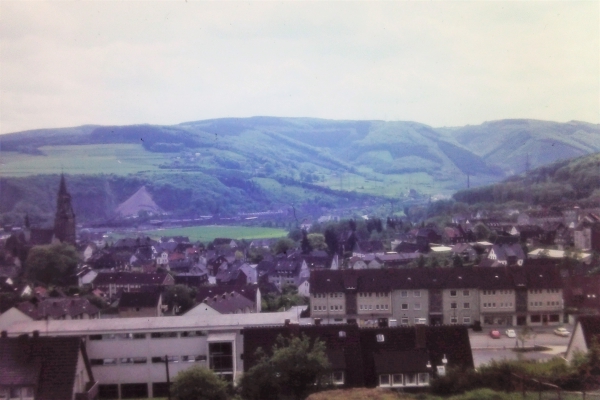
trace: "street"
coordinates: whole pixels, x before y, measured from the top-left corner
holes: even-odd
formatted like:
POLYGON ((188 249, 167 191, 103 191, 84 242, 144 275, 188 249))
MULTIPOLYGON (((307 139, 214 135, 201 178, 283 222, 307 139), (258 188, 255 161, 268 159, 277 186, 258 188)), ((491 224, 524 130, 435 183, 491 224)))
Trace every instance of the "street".
MULTIPOLYGON (((537 327, 532 329, 535 336, 525 342, 525 347, 531 347, 535 345, 549 347, 551 350, 540 352, 534 351, 521 353, 511 350, 517 346, 517 338, 508 338, 505 334, 506 328, 498 329, 501 333, 501 339, 494 339, 489 336, 490 328, 486 328, 481 332, 476 332, 470 331, 469 335, 475 366, 476 368, 493 360, 515 360, 520 358, 534 360, 547 360, 552 358, 565 352, 570 339, 570 337, 561 337, 553 334, 552 332, 555 327, 537 327)), ((566 326, 564 327, 572 333, 573 326, 566 326)), ((518 342, 518 346, 521 347, 521 342, 518 342)), ((513 328, 518 332, 518 328, 513 328)))

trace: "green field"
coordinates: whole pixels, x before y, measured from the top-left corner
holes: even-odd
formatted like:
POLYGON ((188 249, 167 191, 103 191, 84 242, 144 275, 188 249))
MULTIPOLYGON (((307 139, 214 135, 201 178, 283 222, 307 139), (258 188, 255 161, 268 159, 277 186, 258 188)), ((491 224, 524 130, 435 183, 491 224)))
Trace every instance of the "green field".
POLYGON ((162 236, 185 236, 189 237, 190 241, 200 241, 204 243, 210 242, 216 238, 247 239, 261 239, 285 237, 288 232, 282 229, 256 227, 234 226, 199 226, 179 228, 169 228, 143 232, 144 234, 153 238, 158 238, 162 236))
POLYGON ((4 151, 0 154, 0 175, 7 177, 19 177, 40 174, 50 174, 63 172, 69 174, 97 174, 102 173, 124 175, 145 171, 157 171, 159 165, 169 160, 169 156, 162 153, 152 153, 145 150, 141 145, 133 144, 95 144, 91 145, 45 146, 39 149, 46 155, 40 156, 4 151))

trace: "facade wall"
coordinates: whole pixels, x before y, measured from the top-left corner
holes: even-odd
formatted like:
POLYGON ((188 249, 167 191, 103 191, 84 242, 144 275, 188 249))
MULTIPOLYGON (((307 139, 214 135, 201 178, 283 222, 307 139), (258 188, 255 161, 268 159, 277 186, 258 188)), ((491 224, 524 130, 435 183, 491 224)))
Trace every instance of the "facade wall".
POLYGON ((342 292, 335 292, 337 293, 317 294, 311 294, 311 300, 310 304, 311 310, 311 315, 314 318, 321 318, 328 321, 331 318, 337 319, 346 317, 346 312, 345 308, 346 300, 346 295, 342 292))
POLYGON ((562 289, 530 289, 528 292, 528 324, 533 325, 558 325, 562 322, 560 317, 562 314, 564 309, 562 289))
POLYGON ((419 290, 396 290, 392 292, 392 298, 393 318, 397 320, 397 323, 401 325, 405 324, 412 325, 416 323, 421 323, 424 319, 424 323, 429 323, 428 313, 429 307, 429 290, 421 289, 419 290))
MULTIPOLYGON (((210 362, 209 342, 222 342, 218 339, 214 340, 210 339, 211 331, 198 331, 203 332, 202 336, 185 337, 182 333, 174 331, 175 337, 168 337, 152 338, 151 332, 139 333, 143 338, 136 338, 131 334, 103 334, 101 340, 92 340, 96 335, 90 336, 87 341, 87 350, 95 379, 102 385, 117 385, 137 383, 147 385, 149 397, 152 397, 152 388, 154 383, 166 383, 166 372, 165 355, 169 358, 168 368, 171 380, 180 372, 196 365, 208 367, 210 362)), ((243 345, 243 341, 239 330, 230 330, 226 332, 235 336, 235 340, 227 339, 221 341, 233 344, 233 381, 243 370, 243 363, 241 356, 243 345)))
POLYGON ((515 290, 511 289, 502 289, 486 290, 488 289, 479 291, 480 322, 484 325, 490 325, 511 326, 516 324, 515 314, 516 312, 516 301, 515 290))
POLYGON ((358 321, 359 326, 376 326, 380 318, 390 318, 393 312, 392 297, 390 292, 359 292, 356 297, 358 321))
POLYGON ((466 289, 445 289, 442 291, 443 305, 443 324, 471 324, 475 321, 480 319, 480 312, 479 291, 476 289, 466 289))

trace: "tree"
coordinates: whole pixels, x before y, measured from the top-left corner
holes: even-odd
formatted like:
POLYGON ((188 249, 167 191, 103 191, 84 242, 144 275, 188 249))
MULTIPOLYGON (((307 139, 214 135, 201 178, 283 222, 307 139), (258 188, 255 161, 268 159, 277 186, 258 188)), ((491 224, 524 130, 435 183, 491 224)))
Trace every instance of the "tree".
POLYGON ((325 237, 323 234, 317 233, 312 233, 307 235, 307 239, 312 250, 325 250, 328 248, 326 243, 325 241, 325 237))
POLYGON ((307 236, 308 236, 306 230, 303 229, 302 232, 301 246, 302 252, 303 254, 307 254, 311 252, 312 248, 312 247, 309 240, 307 236))
POLYGON ((325 344, 318 339, 313 342, 305 334, 288 338, 278 337, 272 349, 271 356, 266 355, 262 349, 257 349, 258 363, 243 375, 240 383, 242 396, 251 400, 275 399, 283 395, 289 396, 294 399, 304 399, 312 390, 318 390, 326 383, 324 378, 330 367, 325 351, 325 344))
POLYGON ((456 268, 460 268, 464 266, 462 258, 456 253, 455 254, 453 257, 453 267, 456 268))
POLYGON ((68 244, 62 243, 53 245, 35 246, 29 251, 26 261, 26 266, 27 276, 31 279, 39 281, 48 284, 61 285, 66 285, 69 279, 74 273, 80 258, 75 248, 68 244))
POLYGON ((521 343, 521 347, 525 347, 525 343, 529 340, 532 340, 536 338, 536 336, 537 336, 529 326, 524 326, 517 334, 517 338, 521 343))
POLYGON ((332 226, 328 226, 325 231, 324 234, 324 238, 328 248, 330 254, 333 254, 337 252, 338 246, 338 240, 337 235, 333 227, 332 226))
POLYGON ((168 306, 169 309, 172 309, 175 314, 180 314, 184 313, 193 307, 195 303, 196 292, 192 289, 185 285, 179 284, 170 286, 165 290, 164 295, 164 301, 168 306))
POLYGON ((272 251, 276 254, 287 253, 287 252, 295 247, 295 242, 288 238, 280 238, 273 246, 272 251))
POLYGON ((171 389, 172 397, 177 400, 227 400, 228 396, 227 391, 227 383, 218 377, 214 372, 209 369, 198 366, 194 366, 179 373, 175 378, 171 389))

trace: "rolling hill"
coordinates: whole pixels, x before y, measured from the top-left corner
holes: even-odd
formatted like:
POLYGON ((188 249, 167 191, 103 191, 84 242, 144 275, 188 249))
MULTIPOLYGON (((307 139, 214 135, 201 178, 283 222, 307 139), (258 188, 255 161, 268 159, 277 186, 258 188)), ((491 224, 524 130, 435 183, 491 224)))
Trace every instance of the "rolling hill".
POLYGON ((556 160, 600 151, 600 126, 581 122, 560 123, 529 120, 501 120, 470 127, 434 128, 416 122, 356 121, 340 121, 306 118, 253 117, 219 119, 188 122, 170 126, 143 125, 121 126, 105 126, 91 125, 73 128, 47 129, 0 135, 0 171, 1 175, 0 212, 19 215, 30 209, 33 214, 47 215, 52 203, 42 206, 34 200, 51 186, 35 175, 68 173, 74 189, 87 199, 80 214, 83 219, 105 217, 144 184, 160 208, 170 212, 199 213, 257 211, 289 205, 327 207, 383 201, 385 197, 404 198, 411 188, 424 195, 450 194, 466 186, 467 173, 473 186, 497 182, 525 168, 525 160, 528 156, 532 166, 544 165, 556 160))

